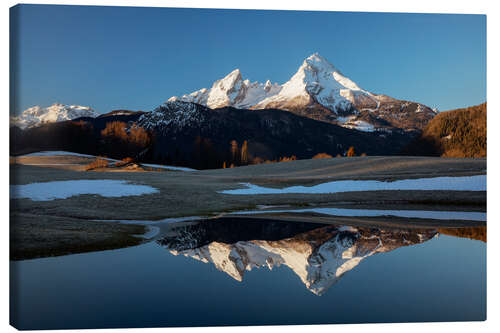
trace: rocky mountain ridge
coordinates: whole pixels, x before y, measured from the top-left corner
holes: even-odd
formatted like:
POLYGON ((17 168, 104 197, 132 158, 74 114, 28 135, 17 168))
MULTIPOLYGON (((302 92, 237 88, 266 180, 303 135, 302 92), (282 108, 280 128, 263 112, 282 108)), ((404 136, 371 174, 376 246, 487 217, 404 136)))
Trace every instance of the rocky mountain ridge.
POLYGON ((87 106, 73 105, 65 105, 60 103, 56 103, 48 107, 42 107, 37 105, 27 109, 18 116, 11 117, 10 120, 11 125, 15 125, 22 129, 41 125, 42 124, 70 120, 82 117, 90 117, 94 118, 99 116, 99 114, 91 108, 87 106))
POLYGON ((204 88, 189 94, 171 97, 167 101, 181 101, 197 103, 212 108, 218 108, 227 106, 257 110, 266 109, 275 109, 286 110, 305 117, 337 124, 344 127, 367 131, 402 129, 408 131, 420 130, 438 113, 423 104, 400 100, 381 94, 375 94, 361 88, 353 81, 344 75, 326 59, 317 53, 304 60, 302 64, 290 80, 281 85, 268 81, 264 84, 243 79, 240 70, 236 69, 223 78, 215 82, 210 89, 204 88))

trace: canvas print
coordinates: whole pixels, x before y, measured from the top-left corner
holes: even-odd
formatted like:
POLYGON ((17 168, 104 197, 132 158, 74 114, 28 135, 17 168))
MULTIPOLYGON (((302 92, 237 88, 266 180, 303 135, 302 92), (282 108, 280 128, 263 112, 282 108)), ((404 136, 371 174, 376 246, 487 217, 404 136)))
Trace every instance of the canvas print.
POLYGON ((10 323, 19 330, 147 327, 485 321, 486 309, 486 15, 264 10, 33 5, 18 5, 10 8, 10 323))

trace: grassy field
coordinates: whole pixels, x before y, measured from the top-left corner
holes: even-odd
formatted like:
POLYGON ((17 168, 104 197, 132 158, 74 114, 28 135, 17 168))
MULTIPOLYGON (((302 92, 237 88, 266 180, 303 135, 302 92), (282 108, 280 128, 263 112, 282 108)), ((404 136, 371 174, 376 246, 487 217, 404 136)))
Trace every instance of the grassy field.
MULTIPOLYGON (((230 195, 217 192, 240 187, 239 183, 246 182, 273 187, 282 187, 294 185, 311 185, 334 180, 357 179, 390 180, 431 177, 477 175, 486 173, 486 159, 455 159, 416 157, 362 157, 303 160, 271 164, 264 164, 228 169, 207 170, 194 172, 165 171, 159 172, 130 172, 82 171, 81 167, 90 161, 80 157, 43 157, 11 160, 10 184, 22 184, 60 180, 91 179, 118 179, 151 186, 159 189, 158 193, 139 196, 107 198, 96 195, 83 195, 51 201, 34 201, 27 199, 11 199, 11 227, 17 234, 11 253, 18 246, 26 246, 30 241, 28 231, 36 225, 38 232, 29 232, 33 237, 43 234, 42 241, 56 245, 61 236, 77 249, 84 247, 89 242, 83 237, 76 235, 74 230, 68 231, 67 227, 78 224, 80 232, 98 234, 101 227, 87 221, 108 219, 155 220, 171 217, 190 216, 209 216, 225 212, 256 208, 260 205, 318 206, 390 209, 398 208, 486 211, 486 193, 462 191, 388 191, 324 194, 230 195), (44 216, 34 223, 38 216, 44 216)), ((113 232, 115 224, 108 230, 114 239, 122 239, 121 246, 134 245, 138 240, 123 236, 138 233, 138 229, 113 232)), ((94 248, 103 247, 111 241, 100 240, 100 245, 94 248)))
POLYGON ((11 227, 10 234, 10 259, 16 260, 55 256, 76 253, 113 249, 142 244, 142 238, 133 236, 145 233, 145 226, 111 223, 107 223, 62 217, 15 213, 10 216, 11 227))

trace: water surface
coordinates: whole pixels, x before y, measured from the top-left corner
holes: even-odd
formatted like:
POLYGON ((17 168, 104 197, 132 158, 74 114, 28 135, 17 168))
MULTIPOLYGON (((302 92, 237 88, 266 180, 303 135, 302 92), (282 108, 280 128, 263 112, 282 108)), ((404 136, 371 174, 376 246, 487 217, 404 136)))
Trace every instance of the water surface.
POLYGON ((231 325, 349 323, 379 322, 458 321, 484 320, 486 316, 486 259, 485 230, 399 229, 384 229, 288 222, 238 219, 236 223, 228 219, 221 223, 215 220, 174 225, 169 232, 151 242, 130 248, 50 258, 11 262, 11 320, 17 327, 27 329, 231 325))

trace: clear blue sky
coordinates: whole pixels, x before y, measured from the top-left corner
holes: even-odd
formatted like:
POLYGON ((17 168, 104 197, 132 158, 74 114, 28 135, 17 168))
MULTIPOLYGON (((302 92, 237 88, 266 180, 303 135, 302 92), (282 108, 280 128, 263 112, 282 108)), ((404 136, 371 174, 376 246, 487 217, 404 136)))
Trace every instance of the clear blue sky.
POLYGON ((486 101, 486 17, 482 15, 459 15, 270 11, 74 6, 24 5, 14 8, 11 13, 18 16, 16 53, 18 61, 14 63, 18 80, 13 83, 17 94, 15 113, 35 105, 47 106, 56 103, 87 105, 102 113, 115 109, 150 110, 174 95, 184 94, 206 87, 236 68, 240 69, 245 79, 283 83, 293 75, 306 57, 317 51, 364 89, 402 99, 417 101, 442 110, 473 105, 486 101))

